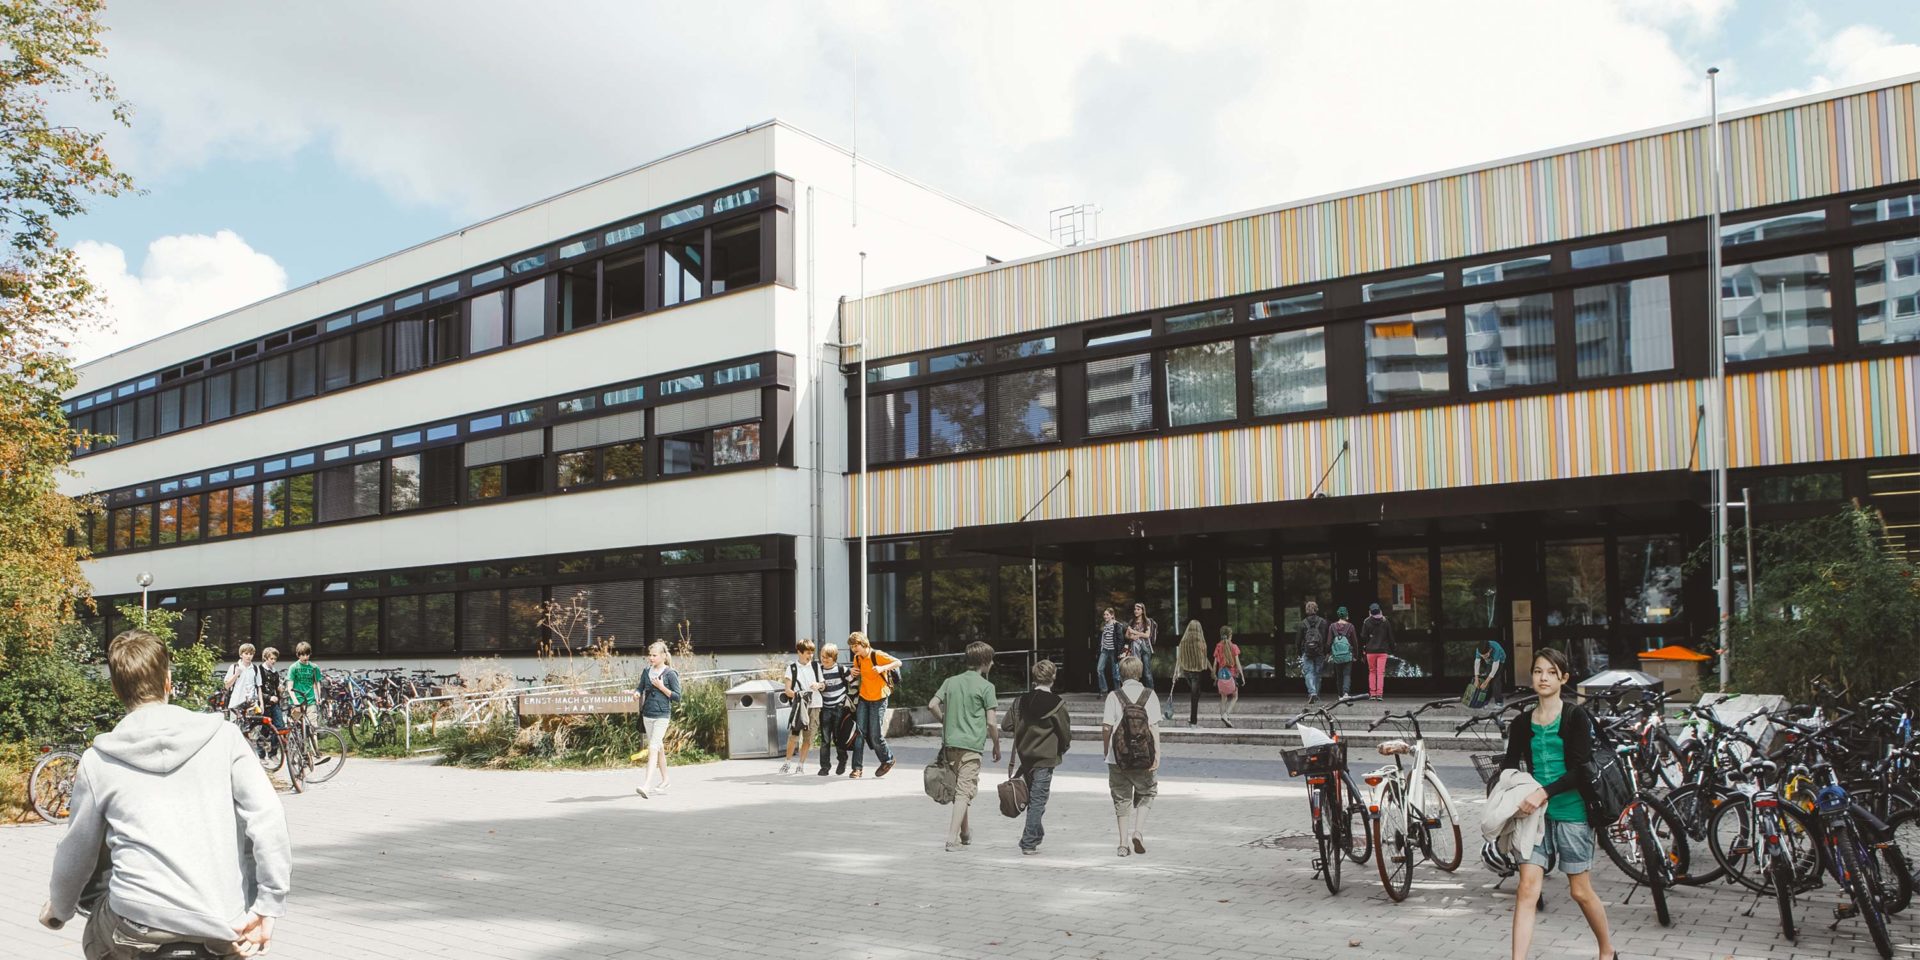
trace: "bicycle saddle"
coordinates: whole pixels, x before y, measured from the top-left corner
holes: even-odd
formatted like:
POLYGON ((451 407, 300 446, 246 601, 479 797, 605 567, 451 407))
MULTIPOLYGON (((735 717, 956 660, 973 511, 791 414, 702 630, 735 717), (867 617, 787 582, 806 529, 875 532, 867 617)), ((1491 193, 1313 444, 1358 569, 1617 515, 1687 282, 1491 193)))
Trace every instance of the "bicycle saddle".
POLYGON ((1377 750, 1381 756, 1390 756, 1412 753, 1412 746, 1405 741, 1398 739, 1384 741, 1378 745, 1377 750))

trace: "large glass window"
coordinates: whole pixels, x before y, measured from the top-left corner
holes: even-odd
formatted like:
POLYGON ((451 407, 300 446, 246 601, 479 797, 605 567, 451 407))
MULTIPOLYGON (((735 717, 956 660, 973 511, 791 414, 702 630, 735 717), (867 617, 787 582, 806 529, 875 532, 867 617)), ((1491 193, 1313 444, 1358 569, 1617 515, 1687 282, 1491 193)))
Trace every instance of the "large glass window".
POLYGON ((329 468, 320 472, 319 509, 319 521, 325 522, 371 516, 379 514, 381 462, 374 461, 365 463, 329 468))
POLYGON ((757 462, 760 458, 760 423, 752 423, 718 428, 712 431, 711 444, 711 461, 714 466, 724 466, 736 464, 757 462))
POLYGON ((901 572, 871 572, 868 577, 869 624, 872 634, 898 647, 919 648, 925 641, 925 603, 923 574, 918 571, 901 572))
POLYGON ((1152 377, 1151 353, 1090 361, 1086 364, 1087 398, 1087 433, 1091 435, 1109 435, 1145 430, 1153 427, 1152 377))
POLYGON ((969 380, 927 387, 929 415, 928 454, 932 456, 985 450, 987 430, 985 381, 969 380))
POLYGON ((645 255, 636 255, 622 260, 611 260, 606 263, 604 277, 605 317, 610 320, 619 320, 639 314, 644 310, 645 276, 645 255))
POLYGON ((1444 627, 1451 629, 1488 628, 1496 626, 1497 555, 1494 548, 1479 546, 1443 547, 1440 552, 1440 599, 1444 627))
MULTIPOLYGON (((1270 635, 1274 631, 1275 619, 1271 561, 1262 560, 1224 561, 1222 568, 1226 607, 1225 620, 1237 635, 1270 635)), ((1217 635, 1209 637, 1209 650, 1216 639, 1217 635)))
POLYGON ((157 505, 156 543, 162 545, 175 543, 178 539, 178 505, 176 499, 161 500, 157 505))
POLYGON ((1468 386, 1473 392, 1554 382, 1556 372, 1553 295, 1537 294, 1466 305, 1465 322, 1468 386))
POLYGON ((597 263, 589 262, 563 269, 557 276, 556 324, 559 331, 566 332, 595 324, 600 318, 597 305, 598 289, 597 263))
POLYGON ((1174 427, 1231 420, 1237 416, 1237 381, 1235 365, 1235 341, 1228 340, 1166 350, 1168 424, 1174 427))
POLYGON ((225 419, 233 414, 232 393, 232 372, 222 372, 209 377, 206 382, 207 422, 214 422, 225 419))
POLYGON ((869 396, 866 423, 869 460, 878 463, 913 459, 921 456, 920 392, 917 388, 869 396))
POLYGON ((196 427, 202 423, 202 417, 205 388, 205 381, 193 381, 182 387, 181 424, 182 428, 196 427))
POLYGON ((467 304, 469 333, 468 340, 470 353, 478 353, 500 347, 505 341, 506 291, 495 291, 472 298, 467 304))
POLYGON ((1620 537, 1617 542, 1617 561, 1623 604, 1622 614, 1624 622, 1632 624, 1658 624, 1681 619, 1683 613, 1681 587, 1685 552, 1678 536, 1620 537))
POLYGON ((1040 642, 1047 644, 1057 643, 1065 638, 1065 629, 1062 612, 1063 569, 1060 563, 1043 563, 1034 568, 1025 563, 1008 563, 998 567, 1000 609, 1000 630, 1005 640, 1015 647, 1034 645, 1034 626, 1037 619, 1040 642), (1035 607, 1036 596, 1038 603, 1037 617, 1035 607))
POLYGON ((1435 272, 1364 284, 1362 288, 1362 301, 1371 302, 1441 292, 1445 287, 1445 277, 1443 273, 1435 272))
POLYGON ((1586 540, 1549 542, 1545 544, 1544 562, 1546 607, 1543 622, 1545 626, 1603 626, 1610 622, 1606 572, 1606 552, 1604 540, 1586 540))
POLYGON ((269 530, 285 528, 288 524, 287 507, 288 481, 285 477, 265 481, 262 485, 261 519, 260 528, 269 530))
POLYGON ((224 489, 211 491, 207 495, 206 513, 207 517, 207 538, 218 538, 227 536, 229 531, 229 514, 231 507, 231 491, 224 489))
POLYGON ((158 394, 158 406, 159 416, 158 433, 165 434, 175 432, 180 429, 180 391, 176 388, 163 391, 158 394))
POLYGON ((1368 320, 1366 342, 1369 401, 1377 403, 1444 395, 1449 392, 1448 347, 1444 310, 1435 309, 1368 320))
POLYGON ((1920 236, 1855 247, 1853 254, 1856 323, 1861 344, 1920 342, 1920 236))
POLYGON ((388 494, 389 509, 394 512, 449 505, 455 502, 459 481, 458 447, 446 446, 391 459, 391 485, 388 494))
POLYGON ((660 246, 663 306, 670 306, 699 299, 702 294, 705 279, 704 246, 700 234, 696 232, 688 238, 667 241, 660 246))
POLYGON ((181 542, 189 542, 199 540, 202 528, 203 502, 203 495, 195 494, 179 499, 178 504, 178 537, 181 542))
MULTIPOLYGON (((645 444, 642 440, 630 443, 612 445, 601 449, 602 465, 601 480, 611 482, 642 479, 644 475, 645 455, 645 444)), ((756 446, 753 458, 757 459, 757 425, 753 441, 756 446)), ((742 449, 737 444, 732 450, 742 449)))
POLYGON ((471 501, 518 496, 540 492, 544 460, 536 457, 509 461, 470 468, 467 473, 467 500, 471 501))
POLYGON ((317 391, 317 365, 316 350, 310 347, 289 354, 290 370, 289 391, 290 399, 297 400, 314 396, 317 391))
POLYGON ((1731 246, 1823 232, 1826 224, 1826 215, 1824 210, 1817 209, 1772 216, 1744 222, 1726 223, 1721 226, 1722 246, 1731 246))
POLYGON ((759 282, 761 276, 760 221, 756 218, 739 224, 716 230, 713 237, 713 261, 712 278, 713 292, 717 294, 759 282))
POLYGON ((327 341, 321 345, 321 375, 323 389, 330 391, 343 388, 352 384, 352 339, 348 336, 341 336, 327 341))
POLYGON ((1250 338, 1254 411, 1257 417, 1324 409, 1327 405, 1325 340, 1322 326, 1250 338))
POLYGON ((354 338, 354 383, 363 383, 378 379, 382 376, 384 361, 383 334, 381 330, 376 328, 359 331, 354 338))
POLYGON ((545 308, 547 280, 543 278, 516 287, 512 292, 512 342, 517 344, 538 338, 545 333, 545 308))
POLYGON ((250 364, 233 370, 233 390, 232 411, 235 416, 253 412, 256 408, 258 372, 257 365, 250 364))
POLYGON ((1673 369, 1673 351, 1669 283, 1667 277, 1654 277, 1574 290, 1576 377, 1587 379, 1673 369))
POLYGON ((1392 623, 1397 635, 1413 631, 1426 631, 1431 627, 1433 615, 1431 598, 1427 596, 1429 589, 1430 565, 1428 551, 1424 548, 1379 551, 1376 556, 1378 600, 1386 616, 1392 623))
POLYGON ((999 375, 992 378, 993 410, 990 441, 995 448, 1050 442, 1058 440, 1058 409, 1055 371, 1052 367, 999 375))
POLYGON ((247 485, 231 489, 231 502, 229 522, 230 532, 235 535, 250 533, 255 529, 259 487, 247 485))
POLYGON ((261 403, 263 407, 271 407, 286 403, 289 395, 288 358, 283 355, 265 359, 260 363, 262 389, 261 403))
POLYGON ((1721 308, 1727 360, 1731 362, 1825 351, 1833 348, 1828 254, 1817 252, 1722 267, 1721 280, 1721 308))

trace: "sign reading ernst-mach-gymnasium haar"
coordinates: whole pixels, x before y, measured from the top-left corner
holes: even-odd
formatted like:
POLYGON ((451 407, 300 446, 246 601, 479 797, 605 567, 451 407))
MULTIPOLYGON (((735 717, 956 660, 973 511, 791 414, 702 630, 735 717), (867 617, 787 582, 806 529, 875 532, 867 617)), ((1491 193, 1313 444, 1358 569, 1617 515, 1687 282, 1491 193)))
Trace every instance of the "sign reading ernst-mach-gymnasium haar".
POLYGON ((519 698, 519 711, 521 715, 564 715, 637 713, 640 708, 639 700, 629 691, 610 693, 576 691, 524 695, 519 698))

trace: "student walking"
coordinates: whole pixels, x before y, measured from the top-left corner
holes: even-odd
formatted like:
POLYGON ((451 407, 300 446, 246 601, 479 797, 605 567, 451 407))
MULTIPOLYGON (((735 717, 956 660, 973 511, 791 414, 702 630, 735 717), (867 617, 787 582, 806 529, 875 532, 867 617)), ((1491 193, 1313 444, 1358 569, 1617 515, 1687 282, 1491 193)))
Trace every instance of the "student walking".
POLYGON ((1339 696, 1344 699, 1350 694, 1352 667, 1359 644, 1357 630, 1350 621, 1347 607, 1341 606, 1336 609, 1336 620, 1329 626, 1330 640, 1328 661, 1338 682, 1339 696))
POLYGON ((899 670, 900 662, 895 658, 874 649, 865 634, 857 631, 849 635, 849 649, 853 659, 852 669, 857 682, 855 712, 859 734, 853 745, 853 763, 850 778, 860 778, 863 773, 864 747, 871 745, 879 762, 875 777, 884 777, 894 766, 894 755, 886 741, 883 730, 890 687, 889 678, 899 670))
POLYGON ((165 641, 137 629, 113 638, 106 656, 113 691, 128 712, 112 731, 96 738, 80 760, 71 799, 72 816, 54 856, 49 897, 38 918, 48 929, 61 929, 82 907, 91 911, 81 940, 88 960, 127 960, 154 955, 161 945, 203 945, 213 955, 253 955, 269 949, 276 918, 283 915, 291 877, 291 843, 279 797, 238 730, 220 718, 172 706, 171 655, 165 641), (105 894, 89 900, 95 880, 106 879, 105 894))
POLYGON ((803 637, 796 645, 796 659, 788 664, 783 680, 787 697, 792 705, 789 724, 786 758, 778 772, 783 774, 803 772, 811 753, 813 738, 820 728, 822 708, 822 695, 825 685, 822 667, 814 661, 814 643, 803 637))
POLYGON ((821 648, 823 688, 821 692, 820 738, 821 744, 819 776, 829 776, 831 755, 838 754, 838 774, 847 773, 849 749, 839 733, 843 724, 850 722, 848 697, 851 683, 851 672, 847 666, 838 662, 839 651, 837 645, 830 643, 821 648))
POLYGON ((1298 643, 1304 680, 1310 706, 1318 702, 1322 675, 1329 651, 1328 622, 1319 615, 1317 602, 1310 600, 1304 604, 1304 616, 1298 632, 1298 643))
POLYGON ((1370 698, 1377 701, 1383 699, 1385 670, 1393 647, 1393 629, 1391 624, 1384 616, 1378 602, 1370 604, 1369 615, 1360 626, 1360 635, 1367 659, 1370 698))
POLYGON ((288 675, 294 704, 310 717, 313 710, 318 704, 318 696, 322 682, 322 671, 311 662, 312 650, 310 642, 300 641, 294 649, 298 662, 291 668, 288 675))
POLYGON ((1475 670, 1476 684, 1485 690, 1489 700, 1496 708, 1504 706, 1503 672, 1509 656, 1498 640, 1488 639, 1475 652, 1475 670))
POLYGON ((1131 654, 1141 660, 1143 665, 1143 683, 1151 689, 1154 685, 1151 662, 1158 636, 1157 623, 1147 616, 1145 603, 1135 603, 1133 607, 1133 617, 1126 628, 1127 648, 1131 654))
POLYGON ((1113 803, 1119 840, 1117 856, 1147 853, 1142 835, 1149 808, 1157 793, 1160 737, 1158 695, 1140 681, 1144 671, 1141 659, 1133 658, 1121 663, 1122 685, 1104 699, 1102 726, 1103 751, 1108 770, 1110 796, 1113 803))
POLYGON ((1034 689, 1011 704, 1003 725, 1012 736, 1014 760, 1020 765, 1016 775, 1010 766, 1010 776, 1017 775, 1026 779, 1029 792, 1024 828, 1019 843, 1023 855, 1036 855, 1045 834, 1043 821, 1054 772, 1071 744, 1071 720, 1064 701, 1051 690, 1058 673, 1057 665, 1042 659, 1033 668, 1034 689))
POLYGON ((997 691, 987 676, 993 664, 994 649, 985 642, 974 641, 965 650, 966 669, 945 681, 928 704, 929 711, 942 723, 942 747, 940 759, 957 773, 957 779, 945 849, 951 853, 972 842, 968 817, 970 804, 977 792, 983 751, 988 737, 992 739, 992 762, 997 764, 1001 758, 1000 730, 996 720, 997 691))
POLYGON ((1163 719, 1170 722, 1173 714, 1173 699, 1180 681, 1184 679, 1188 683, 1190 709, 1189 726, 1197 726, 1200 682, 1208 672, 1207 651, 1204 630, 1198 620, 1191 620, 1183 632, 1176 650, 1176 662, 1167 700, 1164 706, 1163 719))
POLYGON ((648 647, 648 667, 644 668, 634 695, 642 699, 641 717, 648 742, 648 759, 642 785, 636 788, 636 793, 645 800, 655 794, 664 794, 669 786, 663 744, 669 727, 673 704, 682 698, 680 677, 672 666, 670 650, 664 641, 656 641, 648 647), (657 771, 660 782, 655 786, 654 777, 657 771))
POLYGON ((227 693, 226 708, 229 717, 242 717, 258 699, 259 685, 259 669, 254 660, 256 649, 252 643, 243 643, 237 650, 238 659, 226 671, 223 680, 223 690, 227 693))
POLYGON ((261 708, 271 719, 274 727, 279 730, 287 730, 287 718, 285 700, 285 679, 277 668, 279 653, 277 648, 270 646, 261 651, 261 663, 258 669, 258 694, 261 708))
POLYGON ((1230 715, 1239 698, 1238 687, 1244 680, 1240 659, 1240 648, 1233 641, 1233 629, 1229 626, 1222 626, 1220 633, 1221 639, 1214 649, 1213 661, 1216 686, 1220 701, 1221 719, 1225 726, 1233 727, 1230 715))
POLYGON ((1595 839, 1586 815, 1592 792, 1592 720, 1582 707, 1564 702, 1560 694, 1570 677, 1570 664, 1564 652, 1545 648, 1533 660, 1532 688, 1540 698, 1528 717, 1516 719, 1509 727, 1507 749, 1501 765, 1503 770, 1526 769, 1541 786, 1520 802, 1517 815, 1526 816, 1545 808, 1546 830, 1525 863, 1520 864, 1512 932, 1512 958, 1525 960, 1531 945, 1536 911, 1547 868, 1555 862, 1568 879, 1569 891, 1595 937, 1599 957, 1610 960, 1617 957, 1610 939, 1604 904, 1592 887, 1589 869, 1594 859, 1595 839))
POLYGON ((1125 640, 1123 626, 1117 619, 1113 607, 1107 607, 1102 610, 1102 623, 1097 634, 1098 656, 1096 667, 1096 679, 1099 692, 1103 695, 1118 684, 1117 667, 1125 640))

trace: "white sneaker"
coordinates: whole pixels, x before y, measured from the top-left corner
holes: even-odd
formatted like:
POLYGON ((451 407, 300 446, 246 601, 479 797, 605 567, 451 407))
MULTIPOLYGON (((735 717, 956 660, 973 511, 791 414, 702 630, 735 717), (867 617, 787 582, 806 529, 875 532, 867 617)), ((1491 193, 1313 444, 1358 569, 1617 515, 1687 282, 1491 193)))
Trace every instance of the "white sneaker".
POLYGON ((783 763, 779 769, 778 774, 785 775, 790 772, 790 763, 783 763))
POLYGON ((637 795, 644 799, 650 798, 649 791, 644 787, 636 787, 635 791, 637 795))

